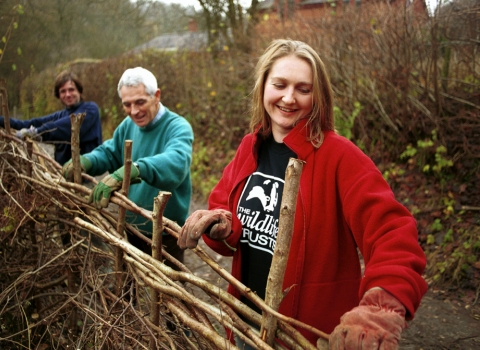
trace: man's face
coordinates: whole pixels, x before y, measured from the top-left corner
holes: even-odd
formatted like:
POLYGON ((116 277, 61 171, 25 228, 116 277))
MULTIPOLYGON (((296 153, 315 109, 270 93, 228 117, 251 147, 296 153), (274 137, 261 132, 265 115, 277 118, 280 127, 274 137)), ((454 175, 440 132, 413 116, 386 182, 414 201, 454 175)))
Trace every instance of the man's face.
POLYGON ((120 90, 121 97, 124 110, 130 117, 135 124, 140 127, 143 127, 149 124, 155 117, 158 112, 161 92, 158 88, 153 98, 145 91, 145 87, 142 83, 137 86, 122 86, 120 90))
POLYGON ((68 108, 72 107, 79 103, 81 98, 81 96, 76 86, 73 81, 67 81, 65 84, 60 87, 59 92, 59 98, 62 103, 68 108))

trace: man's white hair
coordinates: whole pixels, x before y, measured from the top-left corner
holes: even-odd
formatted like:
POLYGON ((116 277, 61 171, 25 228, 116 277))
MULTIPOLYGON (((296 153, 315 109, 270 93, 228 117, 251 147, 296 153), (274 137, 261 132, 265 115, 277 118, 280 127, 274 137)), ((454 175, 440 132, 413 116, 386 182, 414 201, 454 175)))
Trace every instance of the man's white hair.
POLYGON ((145 86, 146 93, 153 97, 158 89, 157 81, 154 75, 148 70, 139 66, 134 68, 130 68, 125 71, 119 81, 117 90, 120 97, 122 97, 120 91, 123 86, 128 86, 135 87, 141 84, 145 86))

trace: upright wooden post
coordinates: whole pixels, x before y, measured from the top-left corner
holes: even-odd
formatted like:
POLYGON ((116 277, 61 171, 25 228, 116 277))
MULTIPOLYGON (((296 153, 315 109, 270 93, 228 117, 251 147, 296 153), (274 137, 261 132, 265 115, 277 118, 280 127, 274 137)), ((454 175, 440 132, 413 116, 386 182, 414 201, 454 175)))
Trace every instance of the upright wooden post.
POLYGON ((85 111, 84 113, 74 114, 70 114, 71 126, 71 145, 72 161, 74 169, 74 182, 77 184, 82 184, 82 179, 81 174, 82 172, 80 158, 80 129, 84 119, 86 115, 85 111))
MULTIPOLYGON (((294 158, 290 158, 286 171, 285 183, 280 211, 279 226, 272 262, 267 282, 265 301, 273 310, 278 311, 281 302, 283 298, 283 282, 293 233, 297 199, 301 176, 304 162, 294 158)), ((262 316, 261 337, 267 344, 273 347, 277 325, 277 319, 272 315, 264 312, 262 316)))
MULTIPOLYGON (((154 206, 152 216, 153 225, 152 240, 152 257, 157 260, 162 261, 162 237, 164 229, 163 226, 163 214, 168 201, 172 193, 160 191, 158 195, 154 200, 154 206)), ((150 319, 153 324, 158 327, 160 322, 160 308, 159 304, 160 294, 154 288, 150 288, 151 304, 151 312, 150 319)), ((152 336, 150 340, 150 349, 157 349, 156 342, 156 338, 152 336)))
MULTIPOLYGON (((27 145, 27 149, 28 159, 31 160, 32 160, 33 154, 33 141, 30 139, 28 137, 26 141, 27 145)), ((27 176, 31 177, 32 175, 32 164, 29 160, 29 162, 27 162, 26 167, 27 176)), ((32 195, 32 190, 30 186, 29 185, 26 189, 26 193, 30 195, 31 193, 32 195)))
MULTIPOLYGON (((124 177, 122 185, 121 193, 126 196, 128 196, 130 184, 130 179, 132 160, 132 156, 133 140, 125 140, 124 145, 124 177)), ((116 289, 117 295, 121 295, 125 279, 124 273, 123 258, 123 252, 121 248, 117 247, 115 249, 115 260, 116 282, 116 289)), ((127 239, 125 228, 126 209, 120 206, 119 209, 118 216, 117 231, 123 238, 127 239)))
MULTIPOLYGON (((26 141, 27 145, 27 152, 29 161, 27 162, 26 167, 27 176, 32 178, 32 172, 33 172, 31 159, 32 161, 33 157, 33 141, 30 139, 28 137, 26 141)), ((35 232, 35 224, 33 221, 29 221, 28 224, 29 230, 31 237, 32 243, 34 246, 37 244, 35 232)), ((25 192, 28 196, 32 195, 33 191, 31 186, 27 185, 25 192)))
MULTIPOLYGON (((86 113, 79 114, 70 114, 71 128, 71 145, 72 161, 74 168, 74 181, 77 185, 82 183, 81 173, 80 152, 80 128, 83 121, 85 117, 86 113)), ((77 293, 76 282, 79 278, 79 272, 76 268, 72 267, 73 268, 67 268, 67 273, 68 289, 71 294, 74 295, 77 293)), ((77 322, 77 313, 75 307, 70 316, 70 329, 75 329, 77 322)), ((70 243, 72 240, 70 236, 70 243)))
POLYGON ((8 96, 6 87, 6 83, 5 79, 0 79, 0 114, 4 116, 4 126, 7 134, 10 134, 10 124, 8 104, 8 96))

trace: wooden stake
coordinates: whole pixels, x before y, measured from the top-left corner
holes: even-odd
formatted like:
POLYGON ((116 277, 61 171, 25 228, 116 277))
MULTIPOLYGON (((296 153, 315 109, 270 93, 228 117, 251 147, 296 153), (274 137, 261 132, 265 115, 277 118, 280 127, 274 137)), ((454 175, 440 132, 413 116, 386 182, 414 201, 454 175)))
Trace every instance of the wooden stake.
MULTIPOLYGON (((72 161, 74 169, 74 183, 78 184, 82 184, 82 170, 80 160, 80 127, 85 117, 86 113, 70 114, 71 128, 71 145, 72 161)), ((75 266, 71 266, 71 268, 67 268, 67 272, 68 290, 72 295, 77 294, 76 281, 81 279, 79 272, 75 266)), ((69 325, 72 330, 76 328, 78 316, 76 308, 72 309, 69 321, 69 325)), ((73 241, 71 237, 69 241, 73 241)))
MULTIPOLYGON (((169 192, 160 191, 158 196, 154 200, 154 209, 152 215, 153 226, 152 241, 152 257, 158 261, 162 261, 162 237, 164 229, 163 226, 163 214, 168 201, 172 194, 169 192)), ((158 328, 160 321, 160 307, 159 303, 160 299, 160 293, 156 290, 150 287, 151 301, 151 314, 150 318, 152 323, 158 328)), ((153 336, 150 340, 150 349, 156 349, 156 340, 153 336)))
POLYGON ((0 114, 4 116, 4 127, 8 135, 11 133, 10 128, 10 121, 8 105, 8 98, 5 79, 0 79, 0 114))
POLYGON ((72 161, 74 169, 74 183, 78 184, 82 184, 82 171, 80 159, 80 128, 86 115, 85 111, 84 113, 74 114, 70 114, 71 126, 71 145, 72 161))
POLYGON ((152 257, 157 260, 162 261, 162 237, 164 229, 163 224, 163 214, 166 207, 167 203, 171 196, 171 192, 160 191, 158 196, 154 200, 154 211, 152 214, 153 227, 152 242, 152 257))
MULTIPOLYGON (((283 282, 293 233, 297 199, 301 176, 304 162, 294 158, 290 158, 286 171, 285 182, 280 212, 279 227, 271 266, 267 282, 265 301, 268 306, 277 311, 283 298, 283 282)), ((262 319, 261 335, 263 340, 271 346, 273 346, 277 325, 277 319, 272 314, 263 312, 262 319)))
MULTIPOLYGON (((27 149, 28 159, 31 160, 33 156, 33 142, 31 139, 27 138, 27 149)), ((31 162, 27 162, 26 164, 26 168, 27 176, 31 177, 32 175, 32 164, 31 162)), ((32 194, 32 190, 30 186, 29 185, 26 189, 26 193, 28 194, 32 194)))
MULTIPOLYGON (((133 145, 133 140, 125 140, 124 145, 124 177, 122 185, 121 194, 127 197, 129 192, 130 182, 131 167, 132 161, 131 157, 133 145)), ((116 290, 118 296, 122 294, 122 288, 124 284, 125 277, 123 271, 124 273, 123 258, 123 252, 120 248, 116 247, 115 250, 115 259, 116 281, 116 290)), ((125 231, 125 227, 126 209, 123 207, 119 207, 118 215, 117 232, 128 241, 125 231)))
MULTIPOLYGON (((28 224, 30 234, 31 232, 31 237, 32 243, 34 246, 37 244, 34 227, 35 225, 34 221, 29 221, 28 224)), ((28 159, 32 161, 33 155, 33 142, 31 139, 27 139, 27 149, 28 159)), ((32 168, 32 162, 28 161, 26 165, 27 176, 31 177, 33 169, 32 168)), ((27 184, 25 191, 27 195, 32 195, 32 187, 28 185, 27 184)))

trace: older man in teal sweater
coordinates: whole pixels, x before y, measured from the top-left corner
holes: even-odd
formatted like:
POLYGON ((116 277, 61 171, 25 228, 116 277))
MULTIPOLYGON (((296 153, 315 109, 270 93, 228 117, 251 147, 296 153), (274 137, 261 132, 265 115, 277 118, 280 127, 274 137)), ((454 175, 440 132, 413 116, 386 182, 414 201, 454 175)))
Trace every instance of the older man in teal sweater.
MULTIPOLYGON (((160 101, 161 91, 158 87, 156 77, 149 71, 140 67, 125 70, 118 84, 118 92, 127 116, 114 131, 113 137, 91 152, 81 156, 81 165, 89 175, 101 175, 107 171, 110 173, 93 189, 90 201, 98 208, 107 207, 112 192, 121 188, 124 175, 124 140, 133 140, 131 175, 132 182, 128 197, 139 206, 148 210, 153 210, 153 201, 160 191, 167 191, 172 193, 163 215, 182 226, 187 218, 192 191, 190 173, 192 155, 193 131, 187 120, 162 105, 160 101)), ((147 236, 152 234, 152 222, 136 214, 127 212, 127 222, 133 224, 147 236)), ((178 260, 183 262, 183 252, 179 250, 173 237, 164 234, 163 242, 167 251, 178 260)), ((133 245, 149 253, 152 249, 131 233, 128 238, 133 245)), ((73 169, 71 160, 63 167, 63 174, 66 179, 72 179, 73 169)))

